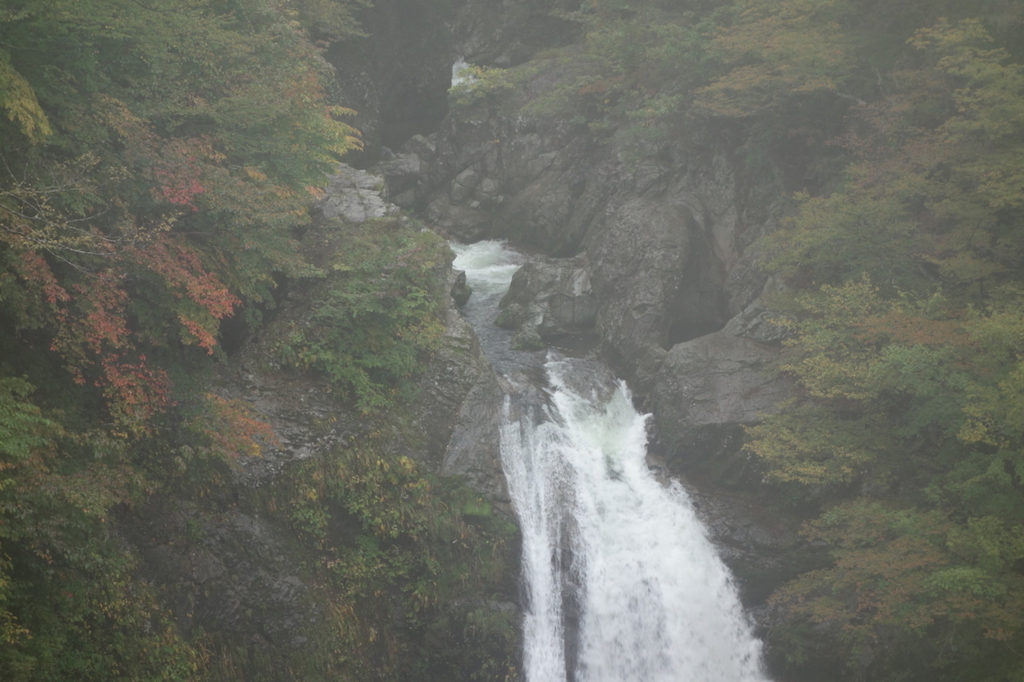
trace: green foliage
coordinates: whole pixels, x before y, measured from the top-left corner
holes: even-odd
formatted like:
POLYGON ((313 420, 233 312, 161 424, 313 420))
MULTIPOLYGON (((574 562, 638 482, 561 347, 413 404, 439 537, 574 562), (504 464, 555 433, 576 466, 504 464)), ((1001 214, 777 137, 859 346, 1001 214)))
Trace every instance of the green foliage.
MULTIPOLYGON (((0 10, 0 401, 0 678, 6 681, 264 679, 261 651, 243 661, 229 641, 177 629, 190 618, 169 616, 146 581, 115 517, 144 504, 153 492, 200 500, 226 495, 234 461, 276 443, 273 432, 244 404, 209 392, 209 364, 218 358, 221 322, 243 310, 251 321, 274 304, 273 289, 281 280, 319 292, 301 328, 290 329, 280 352, 293 364, 322 372, 366 414, 393 406, 442 336, 443 277, 452 255, 442 239, 395 221, 330 228, 338 243, 331 263, 301 251, 296 235, 309 229, 308 206, 339 156, 360 146, 356 131, 343 121, 353 113, 332 99, 335 75, 321 54, 322 42, 359 34, 352 14, 365 3, 330 0, 165 0, 156 4, 129 0, 26 0, 0 10)), ((413 679, 504 679, 516 654, 514 616, 487 607, 488 598, 508 591, 512 527, 484 513, 485 503, 465 489, 420 475, 413 463, 363 449, 323 464, 288 508, 296 531, 313 540, 319 559, 308 566, 327 607, 328 649, 292 663, 301 679, 413 679), (437 654, 418 649, 427 640, 438 645, 437 654), (404 615, 392 622, 396 602, 404 615)), ((494 94, 509 91, 498 75, 479 74, 494 94)))
POLYGON ((783 487, 795 501, 816 504, 824 513, 806 527, 807 539, 830 550, 834 565, 800 575, 772 598, 792 617, 777 637, 792 660, 812 667, 826 649, 839 658, 849 679, 1003 680, 1020 670, 1015 652, 1024 640, 1019 566, 1024 528, 1022 415, 1024 338, 1021 274, 1024 270, 1018 171, 1010 159, 1019 157, 1024 90, 1021 67, 994 43, 979 20, 937 21, 910 37, 915 56, 893 75, 893 85, 873 103, 860 105, 839 143, 851 162, 829 194, 797 194, 794 215, 766 244, 766 262, 794 287, 774 302, 791 334, 778 370, 793 377, 802 391, 790 407, 749 430, 749 449, 767 465, 767 479, 783 487))
MULTIPOLYGON (((0 462, 0 471, 17 466, 19 462, 28 459, 35 450, 47 446, 58 431, 58 425, 42 416, 41 411, 37 406, 25 400, 33 393, 34 387, 25 380, 13 377, 0 378, 0 454, 4 458, 0 462)), ((0 479, 0 492, 10 482, 0 479)))
MULTIPOLYGON (((198 669, 198 653, 175 631, 150 589, 135 580, 136 559, 111 530, 108 517, 114 507, 139 502, 149 484, 139 472, 125 462, 125 445, 107 440, 100 434, 70 436, 53 422, 22 404, 15 407, 30 418, 7 422, 7 429, 22 427, 11 439, 15 461, 0 459, 7 477, 0 493, 0 617, 0 631, 6 644, 0 648, 0 674, 13 681, 50 679, 99 680, 136 679, 190 680, 198 669), (94 454, 97 461, 89 465, 68 456, 79 448, 94 454)), ((23 383, 14 390, 26 390, 23 383)))
POLYGON ((814 198, 803 194, 796 197, 801 206, 799 214, 790 221, 791 229, 780 234, 770 243, 769 266, 787 275, 815 284, 841 282, 867 274, 876 282, 900 289, 914 289, 930 283, 915 261, 921 255, 923 238, 905 206, 889 190, 880 198, 875 192, 853 190, 814 198))
POLYGON ((928 678, 915 673, 911 679, 960 679, 968 670, 970 679, 1002 680, 1020 663, 1001 654, 1020 637, 1024 581, 1014 566, 1024 555, 1024 534, 1020 527, 1008 527, 996 517, 975 518, 962 525, 953 524, 940 513, 888 507, 879 503, 859 501, 834 508, 806 528, 807 539, 829 545, 835 566, 806 573, 775 594, 772 601, 789 610, 791 615, 832 631, 841 647, 840 655, 853 671, 866 659, 872 679, 907 679, 900 671, 930 669, 928 678))
POLYGON ((30 140, 35 141, 52 133, 46 114, 38 103, 35 93, 31 86, 14 68, 10 63, 8 54, 0 50, 0 107, 6 110, 8 120, 16 124, 18 131, 30 140))
POLYGON ((293 330, 278 348, 283 360, 326 373, 342 394, 354 400, 361 411, 372 412, 392 405, 397 392, 414 376, 426 354, 436 348, 445 329, 439 315, 446 295, 439 274, 452 258, 448 245, 434 233, 388 219, 338 227, 336 260, 326 265, 327 278, 313 302, 309 323, 293 330))
POLYGON ((320 672, 369 679, 443 679, 498 680, 515 679, 518 642, 515 611, 500 609, 493 600, 507 601, 514 585, 515 526, 497 515, 481 512, 490 507, 475 493, 460 483, 422 473, 417 463, 407 457, 387 454, 388 447, 381 433, 371 432, 361 442, 307 464, 305 473, 296 477, 288 512, 291 520, 321 550, 311 569, 325 584, 335 642, 322 664, 320 672))
POLYGON ((233 459, 274 441, 268 429, 240 405, 207 393, 205 384, 180 380, 217 353, 220 323, 241 308, 269 302, 276 275, 306 276, 316 271, 300 254, 293 230, 308 221, 306 205, 338 155, 359 146, 355 131, 341 120, 350 113, 326 96, 333 73, 299 23, 324 20, 324 30, 334 37, 352 32, 349 3, 165 0, 156 4, 126 0, 24 0, 0 8, 0 355, 0 629, 0 678, 7 680, 191 680, 199 677, 204 655, 174 627, 153 593, 135 574, 137 561, 115 531, 114 510, 138 504, 161 484, 200 496, 218 484, 233 459))
POLYGON ((768 479, 780 484, 795 483, 804 488, 802 497, 840 489, 868 478, 887 480, 887 472, 879 470, 879 461, 893 444, 886 427, 892 426, 888 421, 876 414, 840 418, 833 413, 816 405, 790 406, 779 416, 747 430, 750 441, 746 447, 769 465, 768 479))
POLYGON ((762 0, 746 0, 737 4, 735 21, 715 34, 711 49, 728 70, 700 91, 701 106, 717 116, 740 118, 765 113, 790 98, 842 93, 852 63, 851 34, 842 30, 841 22, 855 10, 852 4, 838 0, 794 0, 783 2, 770 2, 762 0))
POLYGON ((477 115, 482 112, 485 114, 493 109, 499 109, 508 104, 516 92, 516 86, 505 70, 498 68, 490 68, 475 66, 467 66, 463 75, 464 81, 449 89, 449 105, 454 115, 465 116, 477 115))
POLYGON ((902 89, 859 112, 859 124, 844 142, 856 158, 841 189, 825 197, 798 196, 801 210, 769 246, 771 264, 802 285, 840 282, 867 272, 876 283, 924 294, 941 282, 945 296, 969 296, 974 304, 988 305, 983 287, 998 287, 1019 264, 1022 254, 1018 232, 1012 228, 1022 217, 1017 200, 1022 188, 1012 159, 1022 142, 1020 112, 1024 104, 1024 83, 1019 66, 1005 63, 1005 51, 977 47, 987 38, 977 21, 954 25, 943 23, 919 33, 912 41, 932 63, 899 73, 902 89))

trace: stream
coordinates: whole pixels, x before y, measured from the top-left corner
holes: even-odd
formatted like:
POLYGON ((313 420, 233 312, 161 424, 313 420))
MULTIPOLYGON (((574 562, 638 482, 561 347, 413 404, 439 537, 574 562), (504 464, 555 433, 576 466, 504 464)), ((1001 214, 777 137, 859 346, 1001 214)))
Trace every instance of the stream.
POLYGON ((522 352, 508 350, 511 333, 494 326, 498 302, 524 257, 499 242, 487 241, 469 245, 454 244, 456 268, 465 270, 474 292, 463 312, 474 327, 493 366, 517 389, 505 398, 500 455, 522 532, 522 569, 524 621, 523 665, 526 682, 766 682, 761 666, 761 642, 754 636, 727 569, 718 557, 683 488, 676 481, 666 485, 657 480, 646 465, 647 417, 634 409, 628 387, 592 356, 570 357, 556 351, 522 352))

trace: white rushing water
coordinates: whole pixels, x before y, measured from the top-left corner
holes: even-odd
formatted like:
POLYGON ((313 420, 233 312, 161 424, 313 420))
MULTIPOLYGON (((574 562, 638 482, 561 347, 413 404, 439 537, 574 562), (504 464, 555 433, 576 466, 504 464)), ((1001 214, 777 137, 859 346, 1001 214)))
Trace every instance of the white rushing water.
POLYGON ((461 56, 452 64, 451 77, 451 88, 464 83, 471 83, 476 80, 470 71, 470 66, 461 56))
POLYGON ((473 326, 484 350, 497 371, 506 374, 533 365, 541 354, 512 351, 509 345, 515 333, 495 326, 494 322, 499 313, 498 304, 507 290, 513 275, 526 260, 524 256, 507 248, 502 241, 483 241, 468 245, 453 243, 452 247, 456 254, 454 267, 467 272, 467 281, 474 290, 468 302, 462 309, 463 315, 473 326))
MULTIPOLYGON (((525 593, 524 662, 526 682, 761 682, 760 643, 753 635, 727 570, 716 554, 683 489, 677 484, 663 485, 654 478, 646 464, 646 416, 635 411, 626 385, 606 378, 607 370, 593 360, 550 358, 544 363, 547 399, 541 405, 524 403, 524 396, 507 397, 501 439, 503 464, 523 537, 523 577, 525 593)), ((494 242, 462 248, 456 266, 466 270, 471 285, 476 284, 475 265, 494 274, 492 258, 501 256, 494 242)))
POLYGON ((503 241, 488 240, 470 244, 451 243, 451 246, 456 255, 453 268, 466 271, 468 281, 475 291, 469 305, 475 308, 484 307, 491 308, 496 316, 498 301, 506 291, 513 275, 527 259, 514 251, 509 250, 503 241))

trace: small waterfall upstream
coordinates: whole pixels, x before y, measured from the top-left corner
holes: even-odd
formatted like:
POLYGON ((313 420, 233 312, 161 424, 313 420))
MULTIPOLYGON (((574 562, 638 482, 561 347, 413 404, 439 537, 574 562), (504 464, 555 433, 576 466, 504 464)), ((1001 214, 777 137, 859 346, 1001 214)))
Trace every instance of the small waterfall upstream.
POLYGON ((524 628, 524 669, 526 682, 765 682, 760 663, 761 643, 754 637, 726 568, 717 556, 683 489, 676 483, 665 485, 656 480, 646 465, 646 417, 635 410, 627 387, 596 360, 507 351, 507 338, 493 332, 496 304, 522 257, 493 241, 466 246, 456 244, 456 267, 465 270, 475 293, 466 311, 494 365, 514 383, 527 381, 520 370, 542 363, 547 383, 540 390, 507 396, 501 438, 503 465, 523 536, 524 628))

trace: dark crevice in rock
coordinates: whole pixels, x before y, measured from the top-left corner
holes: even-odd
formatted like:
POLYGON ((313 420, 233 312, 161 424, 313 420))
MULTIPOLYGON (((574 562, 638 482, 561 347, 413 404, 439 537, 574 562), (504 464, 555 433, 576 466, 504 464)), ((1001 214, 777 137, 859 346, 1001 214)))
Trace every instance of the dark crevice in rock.
POLYGON ((428 134, 436 130, 448 111, 447 93, 451 82, 451 66, 456 56, 446 23, 452 19, 452 12, 439 3, 423 3, 416 0, 379 0, 363 10, 359 17, 365 35, 332 44, 325 56, 338 70, 338 86, 346 106, 356 110, 353 124, 360 130, 364 144, 363 151, 348 155, 345 161, 356 167, 364 168, 381 158, 383 148, 397 149, 415 134, 428 134))
POLYGON ((697 243, 690 253, 684 271, 684 280, 670 316, 670 321, 665 350, 670 350, 674 345, 719 331, 725 326, 730 317, 728 310, 728 295, 725 289, 724 267, 720 261, 711 254, 709 245, 697 243))

